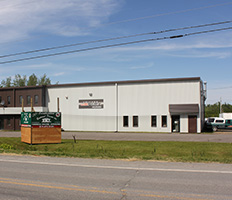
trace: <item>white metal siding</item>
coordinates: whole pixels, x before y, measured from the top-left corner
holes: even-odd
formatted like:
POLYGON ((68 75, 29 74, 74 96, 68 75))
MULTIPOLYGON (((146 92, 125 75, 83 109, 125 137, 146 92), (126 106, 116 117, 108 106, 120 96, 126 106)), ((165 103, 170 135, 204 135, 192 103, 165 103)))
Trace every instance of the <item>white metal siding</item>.
MULTIPOLYGON (((177 82, 157 83, 125 85, 119 85, 118 90, 119 100, 118 98, 119 116, 119 131, 136 131, 159 132, 171 132, 171 116, 169 112, 169 104, 199 104, 200 95, 199 90, 199 81, 194 82, 190 81, 188 82, 177 82), (139 127, 132 127, 132 115, 139 115, 139 127), (130 122, 129 127, 123 127, 123 116, 130 116, 130 122), (156 114, 157 118, 157 127, 151 127, 151 116, 156 114), (162 115, 167 116, 167 127, 161 127, 161 121, 162 115)), ((186 116, 181 116, 181 132, 188 132, 188 119, 186 122, 186 116)), ((197 114, 198 118, 198 124, 200 124, 199 114, 197 114)))
POLYGON ((59 97, 60 105, 60 110, 62 113, 62 127, 66 130, 103 131, 115 131, 116 126, 115 121, 116 116, 115 114, 116 110, 115 103, 116 98, 115 97, 115 86, 93 86, 89 87, 74 87, 52 88, 48 88, 48 107, 50 112, 56 111, 57 107, 56 103, 57 101, 57 97, 59 97), (104 109, 79 109, 79 101, 84 99, 104 99, 104 109), (91 92, 92 98, 90 95, 91 92))
MULTIPOLYGON (((62 125, 65 130, 92 131, 118 131, 171 132, 171 116, 169 112, 169 104, 196 104, 201 105, 200 101, 201 99, 199 88, 200 88, 200 80, 191 81, 185 80, 187 81, 176 81, 141 83, 121 83, 113 85, 96 85, 56 87, 48 88, 47 100, 49 111, 52 112, 57 111, 57 96, 60 100, 60 110, 62 113, 62 125), (104 99, 104 109, 79 109, 78 105, 79 105, 78 101, 85 99, 104 99), (157 127, 151 127, 151 115, 157 115, 157 127), (161 127, 161 119, 162 115, 167 116, 167 127, 161 127), (133 116, 138 116, 139 120, 138 128, 132 126, 133 116), (123 127, 123 116, 129 116, 129 127, 123 127), (88 94, 93 93, 92 97, 88 94)), ((180 132, 188 132, 188 115, 180 115, 180 132)), ((197 115, 197 131, 201 132, 201 116, 199 112, 197 115)))

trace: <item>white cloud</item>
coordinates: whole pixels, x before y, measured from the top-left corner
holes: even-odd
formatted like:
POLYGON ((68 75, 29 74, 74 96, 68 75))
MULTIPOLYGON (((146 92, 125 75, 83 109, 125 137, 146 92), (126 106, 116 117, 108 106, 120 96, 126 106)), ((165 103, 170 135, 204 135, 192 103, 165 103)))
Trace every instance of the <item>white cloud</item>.
POLYGON ((229 34, 218 34, 210 37, 210 36, 205 37, 201 36, 200 38, 183 39, 168 41, 164 41, 152 42, 144 44, 134 45, 129 45, 122 47, 113 48, 108 50, 108 52, 115 52, 119 53, 124 52, 129 52, 130 54, 134 53, 140 55, 146 55, 149 53, 156 53, 156 55, 169 56, 177 57, 208 58, 212 57, 221 59, 225 58, 232 57, 231 49, 232 47, 232 39, 230 31, 229 34))
POLYGON ((61 72, 53 74, 53 76, 58 77, 56 76, 61 76, 65 74, 65 72, 61 72))
POLYGON ((213 42, 208 42, 198 41, 200 42, 194 41, 196 42, 189 42, 181 43, 183 42, 175 43, 159 43, 158 45, 154 43, 152 44, 140 46, 135 46, 127 47, 129 46, 117 48, 114 48, 119 51, 148 51, 153 50, 174 51, 179 50, 198 49, 214 49, 231 48, 232 46, 232 41, 222 42, 221 43, 217 42, 216 43, 212 41, 213 42))
POLYGON ((14 40, 14 41, 20 38, 25 38, 35 32, 45 32, 47 33, 65 36, 76 36, 86 34, 88 34, 88 28, 95 27, 108 20, 106 19, 115 12, 119 6, 119 1, 113 0, 66 0, 53 0, 45 1, 47 0, 33 1, 31 2, 27 0, 15 0, 13 1, 0 1, 1 12, 0 13, 0 42, 6 42, 14 40))
POLYGON ((51 63, 44 63, 42 64, 38 64, 30 65, 22 66, 19 68, 24 69, 22 68, 27 69, 33 69, 31 68, 35 69, 39 69, 43 68, 47 69, 48 68, 53 68, 51 67, 56 68, 54 67, 56 66, 51 63))
POLYGON ((227 58, 232 56, 232 53, 230 52, 215 52, 211 51, 207 52, 197 51, 191 51, 193 52, 178 53, 180 54, 175 53, 171 53, 167 55, 175 57, 192 58, 215 58, 222 59, 227 58))
POLYGON ((129 68, 133 70, 140 69, 144 69, 153 67, 153 63, 152 63, 145 65, 143 65, 133 66, 129 68))
MULTIPOLYGON (((153 41, 145 43, 141 43, 140 45, 126 45, 128 46, 114 48, 114 50, 121 51, 153 51, 151 50, 158 51, 156 50, 163 51, 176 51, 196 49, 218 49, 231 48, 232 46, 232 42, 231 31, 228 31, 228 33, 225 33, 219 32, 216 34, 208 36, 209 35, 202 35, 197 37, 197 36, 193 38, 189 37, 178 39, 158 41, 153 41)), ((162 38, 162 36, 159 37, 162 38)))

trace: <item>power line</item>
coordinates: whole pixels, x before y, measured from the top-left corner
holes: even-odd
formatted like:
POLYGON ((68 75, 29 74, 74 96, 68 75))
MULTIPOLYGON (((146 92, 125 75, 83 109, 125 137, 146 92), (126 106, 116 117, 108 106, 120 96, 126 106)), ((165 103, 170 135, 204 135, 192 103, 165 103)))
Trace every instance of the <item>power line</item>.
MULTIPOLYGON (((189 9, 176 11, 174 12, 164 13, 148 16, 141 17, 137 18, 130 19, 118 21, 102 24, 99 26, 101 27, 110 25, 123 23, 133 21, 141 20, 145 19, 158 17, 163 16, 175 14, 184 13, 192 11, 205 9, 228 5, 232 4, 232 2, 229 2, 221 4, 216 4, 202 7, 189 9)), ((10 6, 12 7, 17 6, 24 4, 31 3, 33 2, 28 2, 24 3, 15 5, 10 6)), ((86 30, 93 29, 93 27, 89 27, 91 28, 83 28, 80 30, 86 30)), ((25 40, 20 40, 20 41, 24 41, 25 40)), ((11 42, 7 42, 5 43, 9 43, 11 42)), ((98 25, 97 29, 99 27, 98 25)), ((0 44, 4 44, 2 43, 0 43, 0 44)), ((94 28, 96 28, 95 26, 94 28)), ((26 40, 28 39, 24 39, 26 40)))
POLYGON ((176 35, 167 37, 159 38, 148 39, 142 40, 116 44, 108 45, 101 46, 88 48, 75 50, 62 52, 50 54, 37 56, 24 58, 12 60, 4 61, 5 62, 0 62, 0 64, 4 64, 13 63, 17 62, 30 60, 43 58, 55 56, 68 54, 82 52, 87 51, 100 49, 114 47, 122 46, 127 45, 139 43, 141 43, 153 41, 157 41, 162 40, 179 38, 189 36, 200 34, 203 34, 213 32, 228 30, 231 30, 232 28, 232 27, 228 27, 226 28, 216 29, 204 31, 189 33, 181 35, 176 35))
POLYGON ((64 48, 76 46, 87 44, 102 42, 114 40, 124 39, 127 38, 136 37, 140 36, 149 35, 154 34, 152 35, 158 34, 170 32, 181 30, 184 30, 196 28, 200 28, 210 26, 220 25, 230 23, 232 22, 232 20, 228 20, 228 21, 217 22, 213 23, 199 25, 191 26, 184 27, 178 28, 169 29, 160 31, 143 33, 116 37, 103 39, 90 41, 77 43, 70 44, 58 46, 51 47, 39 49, 28 51, 21 52, 9 54, 4 55, 0 56, 0 58, 4 58, 9 57, 21 55, 35 53, 46 51, 47 51, 64 48))
POLYGON ((167 13, 163 13, 149 16, 142 17, 131 19, 123 20, 109 23, 103 24, 102 24, 103 26, 108 25, 110 25, 122 23, 134 21, 146 19, 157 17, 169 15, 183 13, 191 11, 200 10, 208 8, 212 8, 215 7, 228 5, 232 4, 232 2, 226 2, 228 3, 218 4, 207 6, 196 8, 189 9, 177 11, 167 13))
POLYGON ((30 3, 39 2, 36 0, 35 1, 31 1, 18 4, 10 5, 4 6, 0 8, 2 9, 11 7, 15 7, 27 4, 32 4, 30 3))
POLYGON ((232 88, 232 86, 227 86, 229 87, 222 87, 209 89, 207 90, 217 90, 230 89, 232 88))

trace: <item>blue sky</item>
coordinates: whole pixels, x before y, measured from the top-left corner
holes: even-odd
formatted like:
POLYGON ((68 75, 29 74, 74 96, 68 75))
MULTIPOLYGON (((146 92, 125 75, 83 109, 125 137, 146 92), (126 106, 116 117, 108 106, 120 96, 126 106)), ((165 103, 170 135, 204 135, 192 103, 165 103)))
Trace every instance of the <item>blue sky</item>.
MULTIPOLYGON (((0 0, 0 55, 75 43, 156 31, 160 31, 175 28, 232 20, 232 1, 226 0, 197 0, 193 1, 179 0, 85 0, 42 0, 38 1, 28 0, 0 0)), ((34 72, 37 76, 41 76, 45 73, 50 77, 53 83, 71 83, 151 79, 189 77, 199 77, 208 83, 208 96, 207 103, 215 103, 221 98, 223 102, 232 103, 232 83, 231 79, 232 73, 232 30, 204 34, 169 40, 163 40, 82 52, 46 58, 0 65, 0 80, 18 74, 30 76, 34 72)), ((162 34, 150 35, 72 47, 50 51, 5 58, 1 58, 0 62, 39 55, 86 48, 132 41, 169 36, 225 27, 232 27, 232 22, 230 24, 173 32, 162 34)))

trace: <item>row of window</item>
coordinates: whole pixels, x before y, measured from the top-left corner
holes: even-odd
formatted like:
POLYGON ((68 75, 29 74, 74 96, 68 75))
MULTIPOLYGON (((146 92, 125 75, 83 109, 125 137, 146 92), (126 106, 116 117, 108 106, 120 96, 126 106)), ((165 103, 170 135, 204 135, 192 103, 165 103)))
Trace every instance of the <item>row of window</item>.
MULTIPOLYGON (((151 118, 151 127, 157 127, 157 117, 156 115, 152 115, 151 118)), ((133 119, 132 125, 133 123, 133 127, 139 127, 139 117, 137 116, 133 116, 132 121, 133 119)), ((129 127, 129 116, 123 116, 123 127, 129 127)), ((162 116, 161 119, 161 126, 163 127, 167 127, 167 116, 162 116)))
MULTIPOLYGON (((37 105, 39 101, 39 96, 38 95, 34 95, 34 104, 37 105)), ((29 95, 27 95, 26 102, 27 105, 30 105, 31 103, 31 96, 29 95)), ((22 104, 23 97, 21 96, 19 96, 19 102, 21 106, 22 104)))
MULTIPOLYGON (((36 106, 39 102, 39 96, 38 95, 34 95, 34 103, 36 106)), ((27 99, 26 104, 29 105, 30 105, 31 101, 31 96, 29 95, 27 95, 27 97, 26 101, 27 99)), ((7 103, 8 105, 11 104, 11 96, 7 96, 7 103)), ((23 96, 19 96, 19 104, 22 105, 22 102, 23 96)), ((2 98, 0 95, 0 104, 2 102, 2 98)))
MULTIPOLYGON (((8 105, 11 104, 11 96, 7 96, 7 103, 8 105)), ((2 97, 0 95, 0 104, 2 101, 2 97)))

